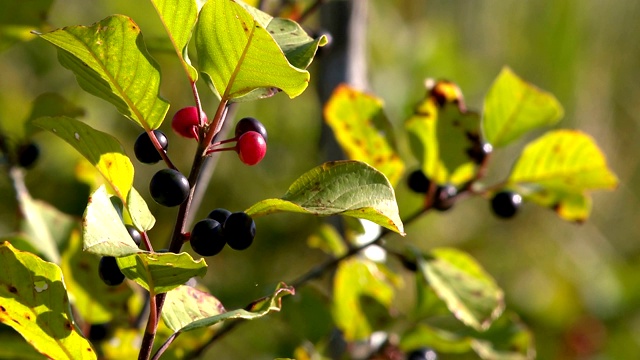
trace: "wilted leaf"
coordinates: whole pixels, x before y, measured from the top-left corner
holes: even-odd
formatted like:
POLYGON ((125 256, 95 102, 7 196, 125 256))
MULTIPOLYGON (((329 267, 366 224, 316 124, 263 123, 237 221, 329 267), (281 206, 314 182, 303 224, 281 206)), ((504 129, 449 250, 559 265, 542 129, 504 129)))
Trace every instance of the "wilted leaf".
POLYGON ((220 301, 210 294, 192 287, 181 285, 167 293, 162 313, 162 317, 166 325, 175 332, 195 321, 218 315, 226 311, 220 301))
POLYGON ((563 117, 563 108, 553 95, 541 90, 519 78, 510 68, 505 67, 498 76, 485 98, 482 124, 483 134, 486 140, 495 147, 503 147, 515 140, 527 132, 540 127, 553 125, 563 117))
POLYGON ((374 168, 364 163, 356 161, 338 161, 326 163, 309 171, 296 180, 281 199, 267 199, 256 204, 246 211, 249 215, 258 216, 281 211, 304 213, 319 215, 342 215, 365 219, 404 235, 403 225, 399 216, 394 190, 385 176, 374 168))
POLYGON ((96 359, 96 355, 90 343, 80 334, 73 321, 69 306, 69 302, 61 270, 57 265, 42 260, 33 254, 15 250, 9 243, 2 243, 0 247, 0 322, 10 326, 20 333, 33 347, 48 358, 55 359, 96 359))
POLYGON ((161 77, 158 65, 148 53, 138 26, 131 18, 121 15, 112 15, 90 26, 71 26, 38 35, 58 48, 60 61, 63 66, 74 72, 81 87, 86 91, 115 105, 118 111, 147 130, 158 128, 163 121, 169 107, 168 103, 158 95, 161 77))
POLYGON ((403 173, 404 165, 394 148, 394 139, 392 127, 383 112, 383 104, 381 100, 371 95, 360 92, 346 85, 341 85, 335 89, 324 110, 324 116, 327 123, 332 129, 337 140, 349 159, 362 161, 376 168, 384 174, 393 186, 397 184, 403 173))

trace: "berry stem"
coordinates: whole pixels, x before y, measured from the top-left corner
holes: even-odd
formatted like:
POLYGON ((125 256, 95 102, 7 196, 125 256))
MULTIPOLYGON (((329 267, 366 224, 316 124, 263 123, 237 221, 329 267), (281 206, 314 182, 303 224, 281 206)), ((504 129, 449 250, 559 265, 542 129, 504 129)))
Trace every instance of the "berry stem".
POLYGON ((142 232, 141 233, 143 242, 147 250, 151 252, 155 252, 154 251, 147 233, 146 231, 142 232))
POLYGON ((150 305, 149 310, 149 317, 146 328, 141 345, 138 360, 148 360, 152 350, 153 346, 153 342, 156 334, 158 323, 158 316, 160 312, 155 310, 157 306, 156 302, 157 298, 152 292, 149 297, 149 301, 150 305))
POLYGON ((204 121, 203 120, 202 114, 204 113, 203 110, 201 102, 199 97, 199 93, 196 85, 196 81, 190 80, 190 82, 193 94, 196 107, 198 110, 198 121, 200 125, 200 129, 206 125, 204 121))
POLYGON ((147 133, 152 143, 168 167, 172 169, 177 170, 175 166, 171 161, 166 152, 162 147, 162 146, 156 137, 154 132, 151 130, 146 130, 147 133))

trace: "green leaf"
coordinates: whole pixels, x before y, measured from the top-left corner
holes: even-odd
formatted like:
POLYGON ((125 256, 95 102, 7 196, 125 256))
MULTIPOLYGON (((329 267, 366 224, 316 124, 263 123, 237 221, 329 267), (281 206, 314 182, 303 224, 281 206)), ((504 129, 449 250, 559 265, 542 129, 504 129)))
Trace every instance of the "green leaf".
POLYGON ((0 52, 5 50, 15 43, 27 41, 33 38, 32 30, 37 29, 43 29, 47 24, 47 18, 50 8, 54 0, 32 0, 30 1, 4 1, 0 2, 0 52))
POLYGON ((258 300, 246 308, 249 310, 239 309, 230 311, 217 315, 197 320, 182 328, 178 332, 184 332, 214 325, 222 321, 230 319, 242 319, 253 320, 264 316, 273 311, 280 311, 281 307, 281 298, 287 295, 294 295, 295 291, 293 287, 290 287, 283 283, 280 283, 277 287, 275 291, 271 296, 258 300))
POLYGON ((536 358, 536 353, 534 339, 532 332, 527 328, 515 314, 511 313, 505 313, 493 323, 491 327, 486 331, 477 334, 473 334, 472 348, 482 359, 493 360, 531 360, 536 358))
POLYGON ((569 130, 551 131, 527 145, 514 166, 508 181, 508 186, 518 187, 525 199, 556 210, 559 216, 566 220, 581 221, 585 220, 589 214, 591 203, 588 192, 594 190, 611 190, 617 187, 618 180, 608 167, 604 155, 595 142, 590 136, 579 131, 569 130))
POLYGON ((463 323, 478 330, 486 330, 491 324, 504 310, 504 294, 494 281, 470 255, 452 248, 439 248, 431 251, 427 259, 418 259, 418 265, 427 281, 439 297, 444 301, 451 312, 463 323))
POLYGON ((331 224, 324 223, 308 238, 307 242, 310 248, 317 248, 328 254, 338 257, 345 254, 348 250, 347 245, 339 232, 331 224))
POLYGON ((563 117, 563 109, 561 105, 553 95, 537 88, 521 79, 509 68, 505 66, 494 82, 485 99, 482 125, 484 138, 496 148, 506 146, 527 132, 540 127, 553 125, 563 117))
POLYGON ((57 265, 42 260, 33 254, 15 250, 9 243, 0 244, 0 322, 10 326, 20 333, 35 349, 47 357, 54 359, 96 359, 96 355, 91 345, 80 333, 75 325, 70 311, 69 302, 61 270, 57 265))
POLYGON ((142 251, 135 243, 126 229, 120 216, 110 200, 110 196, 103 185, 91 194, 82 220, 83 240, 84 241, 83 250, 102 256, 113 256, 117 257, 135 254, 142 251))
POLYGON ((327 123, 331 128, 337 140, 349 159, 362 161, 371 165, 383 173, 388 178, 390 183, 395 186, 401 178, 404 168, 404 164, 394 148, 393 129, 383 111, 383 103, 381 99, 359 91, 343 84, 335 89, 324 110, 324 116, 327 123))
POLYGON ((32 360, 43 360, 43 355, 38 352, 19 334, 15 332, 3 331, 5 329, 0 327, 0 359, 9 359, 32 360))
POLYGON ((155 224, 155 219, 148 207, 146 203, 142 197, 135 188, 132 187, 129 193, 127 201, 127 206, 128 214, 130 218, 132 223, 138 230, 142 231, 146 231, 151 229, 155 224))
POLYGON ((166 325, 175 332, 195 321, 222 314, 226 311, 220 301, 210 294, 192 287, 181 285, 167 293, 162 313, 162 317, 166 325))
POLYGON ((158 65, 148 53, 138 25, 130 18, 122 15, 115 15, 89 26, 72 26, 37 35, 58 47, 60 63, 74 73, 80 85, 84 90, 113 104, 124 116, 137 123, 146 130, 158 128, 163 121, 169 107, 168 103, 158 95, 161 77, 158 65))
POLYGON ((203 258, 196 261, 187 253, 173 254, 175 253, 147 253, 139 252, 139 253, 127 256, 117 258, 118 264, 123 274, 143 287, 154 294, 163 293, 172 290, 188 281, 191 278, 195 276, 203 277, 207 270, 207 265, 203 258))
POLYGON ((309 171, 296 180, 281 199, 268 199, 257 203, 245 212, 250 215, 258 216, 281 211, 304 213, 324 216, 329 215, 342 215, 365 219, 369 220, 398 233, 404 235, 403 225, 399 216, 394 190, 385 176, 374 168, 364 163, 356 161, 336 161, 326 163, 309 171))
POLYGON ((151 0, 168 34, 172 44, 181 62, 191 81, 195 82, 198 77, 197 71, 190 63, 188 55, 188 43, 191 37, 192 32, 197 19, 198 12, 198 8, 195 0, 151 0))
POLYGON ((421 323, 403 335, 400 344, 400 348, 406 351, 410 351, 422 347, 428 347, 443 353, 465 353, 472 350, 472 338, 450 331, 433 327, 426 324, 421 323))
POLYGON ((98 271, 99 260, 95 255, 82 251, 82 239, 79 231, 73 231, 68 246, 62 255, 61 267, 69 293, 72 294, 72 303, 74 308, 85 322, 93 324, 101 324, 109 322, 115 317, 126 316, 121 310, 127 308, 127 303, 133 293, 127 285, 117 286, 108 286, 99 278, 98 271))
POLYGON ((198 52, 199 64, 203 77, 213 90, 218 93, 223 100, 235 100, 256 91, 251 98, 268 96, 275 93, 272 88, 282 89, 291 99, 301 94, 307 88, 310 76, 308 72, 291 65, 274 39, 269 33, 243 6, 232 0, 210 0, 202 8, 195 28, 196 46, 198 52))
POLYGON ((95 166, 100 173, 112 187, 116 194, 125 202, 133 184, 134 172, 133 164, 126 155, 122 146, 115 137, 97 130, 82 122, 68 117, 46 117, 33 120, 33 124, 49 131, 58 136, 72 146, 90 162, 95 166))
POLYGON ((360 301, 362 296, 368 296, 374 299, 388 309, 390 308, 395 292, 393 285, 388 277, 389 273, 380 269, 380 265, 366 259, 351 258, 347 260, 340 262, 337 268, 334 280, 334 291, 332 309, 332 314, 337 327, 342 331, 344 336, 347 341, 361 340, 366 338, 374 331, 367 318, 360 301))

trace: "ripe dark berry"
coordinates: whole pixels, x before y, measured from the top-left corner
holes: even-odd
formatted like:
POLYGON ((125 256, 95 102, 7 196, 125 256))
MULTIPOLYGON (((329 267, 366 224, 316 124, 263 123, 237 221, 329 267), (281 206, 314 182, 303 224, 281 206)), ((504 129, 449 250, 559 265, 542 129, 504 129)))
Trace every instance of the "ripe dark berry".
POLYGON ((266 153, 267 147, 265 140, 258 132, 252 131, 248 131, 239 137, 236 147, 240 160, 247 165, 254 165, 260 162, 264 157, 266 153))
POLYGON ((418 193, 427 193, 429 189, 430 185, 430 181, 426 175, 425 175, 421 169, 417 169, 410 174, 408 178, 408 185, 411 190, 418 193))
POLYGON ((24 168, 29 168, 33 166, 39 157, 40 151, 39 147, 34 143, 29 143, 21 146, 17 149, 17 160, 19 165, 24 168))
POLYGON ((406 360, 437 360, 438 358, 437 354, 434 350, 424 347, 426 348, 422 348, 414 350, 407 354, 406 360))
POLYGON ((131 237, 138 247, 140 245, 142 241, 142 236, 140 232, 133 226, 128 224, 124 224, 131 237))
POLYGON ((186 177, 178 171, 173 169, 162 169, 155 174, 151 179, 149 188, 151 196, 158 204, 170 207, 177 206, 183 203, 189 195, 190 187, 189 183, 186 177))
POLYGON ((208 216, 207 217, 214 220, 218 221, 220 224, 224 224, 224 223, 231 213, 229 210, 221 208, 217 208, 210 212, 208 216))
POLYGON ((229 246, 235 250, 243 250, 249 247, 252 243, 255 236, 256 230, 255 222, 253 220, 250 216, 243 212, 235 212, 228 217, 223 226, 223 232, 229 246))
POLYGON ((238 121, 235 128, 235 137, 238 138, 243 134, 249 131, 254 131, 260 134, 264 139, 266 143, 267 139, 267 132, 265 126, 261 122, 254 118, 250 117, 245 117, 238 121))
POLYGON ((471 159, 474 163, 479 165, 483 163, 486 157, 491 153, 493 149, 491 144, 487 143, 483 144, 479 142, 466 149, 467 156, 471 159))
POLYGON ((452 185, 448 184, 446 185, 442 185, 437 187, 436 192, 434 198, 433 206, 436 210, 443 211, 449 210, 454 204, 457 193, 457 189, 452 185))
POLYGON ((100 277, 104 282, 106 284, 110 286, 116 286, 120 284, 124 281, 125 277, 117 265, 116 258, 112 256, 103 256, 100 260, 99 264, 98 271, 100 277))
POLYGON ((93 342, 97 342, 105 340, 107 338, 109 330, 108 324, 92 324, 89 330, 89 340, 93 342))
POLYGON ((512 218, 517 212, 522 202, 522 198, 519 194, 509 191, 502 191, 495 194, 491 201, 491 207, 495 215, 502 218, 512 218))
MULTIPOLYGON (((172 121, 172 129, 178 134, 184 137, 189 138, 194 138, 198 141, 198 130, 200 126, 198 118, 198 107, 186 107, 181 109, 173 116, 172 121)), ((206 116, 203 112, 202 116, 203 122, 207 122, 206 116)))
MULTIPOLYGON (((148 164, 154 164, 161 160, 162 158, 154 146, 150 138, 146 132, 139 135, 134 144, 134 153, 136 157, 140 162, 148 164)), ((153 130, 153 134, 154 133, 163 150, 167 152, 168 146, 168 140, 166 136, 162 131, 158 130, 153 130)))
POLYGON ((212 256, 217 254, 223 249, 226 244, 222 229, 222 225, 217 221, 212 219, 205 219, 197 222, 191 233, 190 240, 191 246, 195 252, 202 256, 212 256))

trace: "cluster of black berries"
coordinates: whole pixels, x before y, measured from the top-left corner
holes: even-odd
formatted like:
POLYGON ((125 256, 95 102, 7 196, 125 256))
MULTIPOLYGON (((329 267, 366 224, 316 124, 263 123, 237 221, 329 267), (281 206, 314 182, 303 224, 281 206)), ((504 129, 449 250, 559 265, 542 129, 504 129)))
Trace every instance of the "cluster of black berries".
MULTIPOLYGON (((98 270, 99 275, 105 284, 112 286, 116 286, 121 284, 125 280, 125 275, 121 271, 117 264, 115 257, 111 256, 103 256, 100 260, 98 270)), ((134 226, 126 224, 125 226, 129 234, 138 247, 140 246, 142 239, 142 235, 134 226)))
POLYGON ((202 256, 212 256, 218 254, 228 244, 233 250, 243 250, 248 248, 252 244, 256 231, 255 221, 247 214, 243 212, 231 212, 225 209, 219 208, 210 212, 207 218, 202 220, 195 224, 190 236, 190 240, 191 246, 196 253, 202 256))

